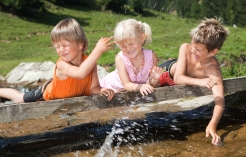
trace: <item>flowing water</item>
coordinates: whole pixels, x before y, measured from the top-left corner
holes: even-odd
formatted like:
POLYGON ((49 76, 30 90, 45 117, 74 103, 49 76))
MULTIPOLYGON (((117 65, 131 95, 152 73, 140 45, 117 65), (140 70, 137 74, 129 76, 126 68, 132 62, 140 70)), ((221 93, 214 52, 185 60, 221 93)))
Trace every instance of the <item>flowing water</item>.
MULTIPOLYGON (((102 116, 100 115, 102 111, 94 112, 91 111, 65 115, 52 116, 26 120, 16 122, 0 124, 0 146, 1 144, 0 156, 4 156, 47 157, 51 156, 54 157, 171 157, 169 156, 177 157, 196 156, 205 157, 209 156, 214 157, 229 157, 236 156, 241 157, 246 156, 246 103, 245 99, 231 102, 228 98, 226 101, 226 108, 219 124, 217 133, 221 136, 224 146, 215 146, 211 144, 211 137, 205 138, 205 129, 211 117, 213 109, 213 105, 207 105, 191 110, 170 113, 162 112, 154 112, 146 113, 142 118, 136 119, 129 119, 133 115, 128 115, 125 108, 121 108, 106 110, 102 116), (111 120, 111 122, 102 121, 112 115, 116 115, 122 114, 121 118, 111 120)), ((244 91, 238 98, 246 94, 244 91)), ((173 107, 168 105, 165 107, 173 107)))
POLYGON ((57 132, 48 132, 44 134, 40 134, 34 133, 44 131, 51 130, 50 126, 57 127, 59 131, 61 126, 66 127, 66 123, 62 121, 63 116, 43 118, 34 120, 26 120, 21 123, 19 122, 0 125, 0 133, 2 138, 1 143, 2 151, 0 151, 0 156, 43 156, 66 157, 148 157, 175 156, 179 157, 184 156, 225 156, 229 157, 234 156, 246 156, 246 132, 245 103, 242 103, 240 108, 227 107, 218 127, 218 134, 223 138, 224 146, 217 147, 211 144, 211 138, 206 138, 204 131, 207 124, 210 119, 210 115, 213 107, 204 107, 196 110, 170 114, 160 113, 149 114, 146 118, 135 120, 116 120, 112 125, 106 124, 105 125, 88 123, 88 124, 75 125, 73 128, 67 126, 67 128, 57 132), (10 133, 20 135, 23 133, 29 133, 29 135, 19 138, 5 138, 10 133), (83 128, 88 128, 85 132, 83 128), (32 140, 36 142, 29 142, 32 140), (41 142, 47 140, 47 142, 41 142))
MULTIPOLYGON (((102 145, 98 147, 97 146, 89 150, 75 150, 57 155, 52 155, 58 157, 130 157, 162 157, 173 156, 178 157, 191 156, 195 156, 208 157, 206 156, 219 157, 246 156, 246 128, 245 107, 246 103, 244 103, 242 108, 227 108, 221 121, 218 128, 218 134, 222 137, 224 144, 223 146, 215 146, 211 144, 211 138, 206 138, 204 131, 208 121, 209 121, 209 117, 197 118, 194 117, 190 119, 192 121, 183 121, 180 119, 175 119, 181 123, 174 125, 166 126, 164 123, 165 120, 164 115, 159 115, 154 118, 149 119, 143 123, 136 121, 130 124, 124 121, 118 122, 113 126, 111 132, 109 132, 102 145)), ((179 116, 183 119, 185 117, 179 116)))

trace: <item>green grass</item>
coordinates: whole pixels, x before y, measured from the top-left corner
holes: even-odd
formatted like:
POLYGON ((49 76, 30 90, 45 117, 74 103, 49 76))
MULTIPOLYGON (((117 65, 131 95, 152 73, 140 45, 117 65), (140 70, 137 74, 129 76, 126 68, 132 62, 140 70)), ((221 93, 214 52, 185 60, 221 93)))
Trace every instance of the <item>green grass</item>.
MULTIPOLYGON (((113 30, 118 21, 128 18, 133 18, 149 24, 152 29, 152 42, 144 48, 151 49, 156 52, 160 63, 169 58, 177 58, 179 47, 183 42, 190 42, 189 30, 197 26, 200 20, 185 19, 177 17, 175 14, 167 14, 151 11, 145 13, 146 16, 143 16, 129 12, 129 11, 125 14, 116 14, 109 11, 97 11, 77 6, 75 7, 66 7, 66 8, 46 2, 46 7, 48 12, 41 15, 37 15, 27 18, 15 16, 4 12, 0 12, 0 75, 6 76, 12 69, 22 62, 31 62, 56 61, 58 57, 51 44, 49 35, 54 26, 61 20, 68 17, 75 18, 81 25, 85 31, 89 42, 89 47, 87 53, 89 54, 100 37, 111 36, 113 35, 113 30)), ((231 33, 220 52, 216 55, 221 64, 224 78, 242 76, 246 76, 246 28, 233 28, 229 26, 228 27, 231 33)), ((110 66, 112 71, 114 68, 114 60, 115 56, 119 51, 119 49, 113 49, 102 55, 98 63, 103 66, 110 66)))

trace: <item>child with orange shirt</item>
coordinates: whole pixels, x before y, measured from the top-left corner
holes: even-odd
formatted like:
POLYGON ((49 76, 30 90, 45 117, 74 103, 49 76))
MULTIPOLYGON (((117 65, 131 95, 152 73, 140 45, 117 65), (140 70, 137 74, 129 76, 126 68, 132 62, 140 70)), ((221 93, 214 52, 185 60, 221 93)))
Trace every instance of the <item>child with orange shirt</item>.
POLYGON ((56 62, 53 78, 49 81, 48 81, 43 85, 36 88, 26 93, 22 93, 14 89, 8 88, 0 88, 0 96, 11 100, 15 102, 15 103, 32 102, 43 100, 47 100, 60 99, 81 96, 87 96, 93 94, 97 94, 101 93, 107 96, 107 100, 111 100, 114 95, 114 91, 110 89, 105 88, 101 88, 98 79, 96 62, 103 53, 110 49, 114 42, 110 42, 112 37, 101 38, 97 43, 96 46, 88 57, 83 53, 87 50, 88 42, 84 31, 80 25, 76 20, 71 18, 66 18, 68 19, 61 20, 54 28, 51 33, 50 37, 54 47, 55 47, 56 51, 60 58, 56 62))

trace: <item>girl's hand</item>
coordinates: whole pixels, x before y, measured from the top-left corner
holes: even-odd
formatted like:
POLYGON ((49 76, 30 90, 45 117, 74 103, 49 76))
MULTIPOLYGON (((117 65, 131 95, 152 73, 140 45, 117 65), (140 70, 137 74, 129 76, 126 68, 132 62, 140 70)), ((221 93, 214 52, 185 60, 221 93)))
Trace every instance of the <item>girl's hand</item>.
POLYGON ((142 84, 140 88, 140 93, 144 96, 149 94, 153 92, 154 90, 154 89, 151 85, 147 84, 142 84))
POLYGON ((150 78, 154 79, 155 80, 159 80, 159 79, 163 72, 163 69, 159 67, 155 66, 154 65, 150 72, 150 78))
POLYGON ((154 86, 155 87, 159 85, 159 81, 160 77, 161 76, 163 72, 162 68, 156 66, 152 66, 154 67, 150 70, 149 81, 150 85, 154 86))
POLYGON ((101 94, 106 95, 104 96, 108 96, 107 100, 109 101, 113 98, 115 94, 113 90, 111 89, 105 88, 101 88, 101 94))

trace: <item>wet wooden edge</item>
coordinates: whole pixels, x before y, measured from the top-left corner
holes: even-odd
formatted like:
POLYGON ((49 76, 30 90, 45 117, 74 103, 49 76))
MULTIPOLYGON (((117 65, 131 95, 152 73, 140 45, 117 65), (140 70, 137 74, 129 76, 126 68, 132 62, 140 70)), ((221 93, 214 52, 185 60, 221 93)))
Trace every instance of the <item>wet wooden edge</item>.
MULTIPOLYGON (((139 92, 125 92, 117 93, 112 101, 107 101, 105 96, 101 95, 97 95, 77 97, 72 98, 55 100, 29 103, 15 104, 0 104, 0 123, 6 122, 10 122, 34 118, 38 118, 48 116, 55 114, 65 114, 86 111, 97 109, 101 109, 119 107, 132 105, 136 105, 144 103, 158 102, 163 101, 184 98, 197 97, 201 96, 212 95, 212 91, 204 87, 194 86, 178 85, 173 86, 168 86, 156 88, 154 92, 147 96, 143 97, 141 95, 139 92)), ((246 77, 238 77, 234 78, 224 79, 224 94, 242 91, 246 91, 246 77)))

